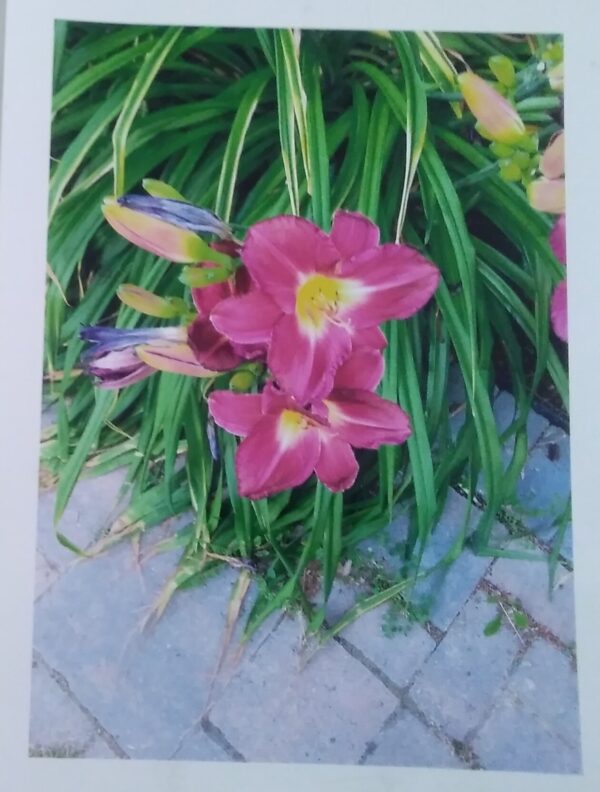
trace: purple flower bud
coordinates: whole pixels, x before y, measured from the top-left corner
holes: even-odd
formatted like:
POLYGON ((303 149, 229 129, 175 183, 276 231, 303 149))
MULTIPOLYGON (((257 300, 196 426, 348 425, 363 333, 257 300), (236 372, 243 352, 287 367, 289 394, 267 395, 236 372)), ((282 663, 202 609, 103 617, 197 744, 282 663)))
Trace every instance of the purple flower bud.
POLYGON ((215 234, 222 239, 231 239, 231 228, 213 212, 207 209, 196 207, 184 201, 147 195, 140 195, 130 194, 117 198, 117 203, 121 206, 173 225, 179 228, 197 233, 215 234))

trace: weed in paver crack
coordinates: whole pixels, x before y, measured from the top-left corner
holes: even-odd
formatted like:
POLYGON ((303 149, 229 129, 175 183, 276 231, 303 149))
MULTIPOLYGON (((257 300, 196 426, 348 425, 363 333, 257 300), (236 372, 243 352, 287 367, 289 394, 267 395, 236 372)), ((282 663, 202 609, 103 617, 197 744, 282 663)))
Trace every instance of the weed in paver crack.
MULTIPOLYGON (((352 562, 351 572, 344 578, 364 588, 373 593, 383 592, 398 583, 402 578, 390 575, 381 563, 372 558, 359 555, 355 555, 352 562)), ((387 635, 393 635, 399 632, 407 633, 412 623, 425 623, 427 616, 427 610, 421 606, 412 605, 403 594, 400 593, 390 599, 382 628, 383 632, 387 635)))
POLYGON ((406 635, 415 624, 420 624, 425 625, 427 622, 429 607, 410 603, 403 598, 399 597, 391 601, 382 619, 381 628, 384 635, 390 638, 398 634, 406 635))
POLYGON ((574 645, 566 643, 559 638, 547 627, 539 622, 528 612, 524 608, 519 599, 495 585, 490 580, 482 579, 478 585, 478 589, 488 593, 488 601, 501 604, 508 613, 516 613, 520 615, 517 620, 521 626, 517 622, 512 626, 528 645, 536 637, 542 638, 550 643, 568 655, 575 666, 576 662, 576 650, 574 645))
POLYGON ((321 588, 322 580, 321 563, 315 559, 306 566, 301 578, 301 586, 305 595, 309 600, 313 600, 319 592, 321 588))
POLYGON ((377 743, 374 741, 368 741, 366 744, 365 749, 363 753, 358 762, 359 765, 364 765, 369 756, 373 754, 377 748, 377 743))
POLYGON ((483 630, 485 636, 490 637, 496 634, 500 629, 504 621, 509 624, 521 642, 522 644, 524 640, 521 633, 529 628, 529 619, 526 613, 522 610, 522 606, 519 600, 509 601, 505 604, 500 596, 496 594, 488 594, 487 599, 489 603, 496 604, 498 608, 498 612, 495 617, 486 624, 483 630))
POLYGON ((458 758, 465 763, 472 769, 482 769, 482 766, 478 758, 472 748, 464 742, 456 739, 451 739, 451 745, 457 757, 458 758))
POLYGON ((83 756, 85 752, 85 747, 69 743, 58 743, 45 746, 40 746, 36 745, 29 748, 29 756, 32 758, 79 758, 83 756))

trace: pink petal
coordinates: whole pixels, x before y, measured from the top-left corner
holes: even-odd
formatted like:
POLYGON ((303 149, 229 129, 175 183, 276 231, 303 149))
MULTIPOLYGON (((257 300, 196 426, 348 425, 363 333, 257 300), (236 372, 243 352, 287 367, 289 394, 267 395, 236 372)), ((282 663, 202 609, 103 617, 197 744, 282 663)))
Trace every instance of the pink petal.
POLYGON ((558 261, 564 265, 566 265, 566 215, 561 215, 555 223, 549 238, 551 247, 558 261))
POLYGON ((261 399, 261 394, 238 394, 225 390, 211 392, 208 398, 208 408, 217 425, 229 432, 238 436, 244 437, 248 435, 252 429, 262 418, 261 399))
POLYGON ((237 268, 234 279, 234 295, 239 296, 246 294, 252 290, 253 286, 251 277, 246 267, 242 265, 237 268))
POLYGON ((348 443, 328 433, 322 433, 321 452, 315 468, 315 472, 319 480, 332 491, 337 492, 343 491, 352 486, 357 476, 359 467, 351 447, 348 443))
POLYGON ((239 243, 229 239, 224 239, 222 240, 217 240, 211 243, 210 242, 210 247, 217 251, 234 258, 239 257, 241 247, 239 243))
POLYGON ((406 245, 387 244, 378 248, 367 251, 342 264, 342 276, 353 280, 358 290, 362 291, 363 297, 344 311, 344 316, 349 318, 358 329, 379 324, 390 319, 404 319, 414 314, 426 304, 436 290, 440 276, 439 270, 417 251, 406 245))
POLYGON ((133 348, 130 347, 120 350, 111 351, 96 358, 88 365, 88 369, 93 373, 99 375, 106 373, 128 370, 139 367, 140 362, 133 348))
POLYGON ((281 428, 282 414, 265 416, 255 425, 250 433, 240 445, 236 455, 236 470, 239 493, 243 496, 254 499, 262 498, 289 488, 302 484, 312 473, 320 456, 321 441, 317 429, 308 429, 299 431, 292 441, 284 442, 281 436, 281 428))
POLYGON ((361 328, 360 331, 353 334, 353 348, 366 347, 370 347, 377 350, 383 350, 387 345, 387 339, 383 331, 379 327, 374 326, 370 327, 361 328))
POLYGON ((336 247, 327 235, 315 225, 304 219, 290 216, 279 216, 258 223, 250 228, 242 250, 242 258, 254 281, 261 289, 274 298, 283 310, 290 313, 294 310, 296 290, 301 274, 331 270, 340 256, 336 247))
POLYGON ((270 339, 274 326, 282 314, 281 310, 275 302, 268 296, 257 291, 238 297, 232 297, 221 302, 215 307, 210 316, 211 321, 217 330, 234 342, 245 344, 268 343, 270 339))
POLYGON ((112 351, 94 360, 86 367, 86 371, 96 378, 95 386, 102 389, 115 389, 131 385, 155 373, 155 370, 141 361, 132 348, 118 351, 112 351))
POLYGON ((551 321, 555 333, 562 341, 568 341, 568 321, 567 298, 567 281, 565 279, 556 286, 551 299, 551 321))
POLYGON ((231 343, 226 337, 217 331, 209 319, 198 317, 188 328, 188 342, 198 362, 203 366, 213 371, 228 371, 238 366, 242 359, 236 352, 231 343))
POLYGON ((412 434, 408 416, 394 403, 365 390, 340 389, 333 391, 326 401, 331 429, 342 439, 356 447, 374 449, 383 444, 395 445, 403 442, 412 434))
POLYGON ((299 406, 291 396, 280 388, 277 384, 272 381, 268 381, 265 385, 261 393, 262 405, 262 410, 264 414, 271 414, 278 413, 285 409, 296 410, 299 406))
MULTIPOLYGON (((201 316, 208 317, 215 306, 223 300, 232 296, 232 287, 229 281, 225 281, 216 284, 200 288, 192 288, 191 292, 194 305, 201 316)), ((201 265, 205 268, 216 268, 213 263, 201 265)))
POLYGON ((378 350, 364 347, 353 350, 350 356, 336 371, 334 382, 334 388, 347 388, 373 390, 377 387, 383 376, 384 370, 384 360, 382 355, 378 350))
POLYGON ((351 338, 346 328, 329 322, 325 324, 322 332, 317 335, 305 333, 300 327, 295 315, 284 315, 274 327, 268 357, 268 364, 271 371, 281 386, 286 390, 301 404, 321 398, 329 393, 333 385, 335 371, 349 355, 351 351, 351 338))
POLYGON ((245 345, 232 342, 232 347, 234 351, 241 359, 266 362, 267 348, 266 343, 260 344, 251 344, 245 345))
POLYGON ((334 216, 330 237, 339 252, 341 258, 346 259, 365 251, 378 245, 380 233, 377 225, 363 215, 355 212, 339 211, 334 216))

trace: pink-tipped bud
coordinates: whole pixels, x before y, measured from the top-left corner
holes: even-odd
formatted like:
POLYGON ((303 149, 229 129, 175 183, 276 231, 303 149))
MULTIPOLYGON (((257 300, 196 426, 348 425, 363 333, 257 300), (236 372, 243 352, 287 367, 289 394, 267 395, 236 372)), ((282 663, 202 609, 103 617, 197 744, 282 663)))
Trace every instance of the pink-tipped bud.
POLYGON ((194 232, 157 218, 146 213, 121 205, 116 199, 105 199, 102 209, 104 216, 108 222, 121 236, 141 248, 149 252, 173 262, 188 264, 201 261, 208 247, 206 243, 194 232))
POLYGON ((467 71, 458 76, 458 84, 467 105, 486 134, 491 140, 509 144, 520 142, 526 135, 525 126, 518 113, 508 100, 504 97, 492 86, 473 72, 467 71))
POLYGON ((141 361, 151 368, 165 372, 198 377, 215 377, 216 373, 203 367, 198 361, 191 347, 186 343, 176 343, 165 345, 143 345, 136 348, 136 354, 141 361))
POLYGON ((528 198, 532 207, 540 211, 555 214, 563 214, 565 211, 565 183, 564 179, 549 179, 542 177, 531 182, 527 189, 528 198))
POLYGON ((564 139, 564 131, 561 131, 553 138, 545 150, 541 158, 539 167, 542 174, 549 179, 556 179, 560 177, 565 173, 564 139))

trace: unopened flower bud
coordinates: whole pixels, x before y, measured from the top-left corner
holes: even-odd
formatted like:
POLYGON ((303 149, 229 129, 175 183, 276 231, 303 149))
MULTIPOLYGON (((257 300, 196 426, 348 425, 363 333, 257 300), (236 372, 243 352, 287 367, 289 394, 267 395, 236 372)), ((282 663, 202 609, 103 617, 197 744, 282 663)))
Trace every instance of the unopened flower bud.
POLYGON ((515 182, 520 180, 522 176, 521 168, 514 162, 510 161, 500 166, 500 175, 503 180, 510 182, 515 182))
POLYGON ((180 275, 179 280, 187 286, 191 288, 201 288, 214 285, 226 281, 232 274, 232 270, 224 267, 214 266, 216 267, 185 267, 180 275))
POLYGON ((249 370, 242 370, 237 372, 231 377, 229 385, 231 390, 238 392, 246 392, 250 390, 255 381, 255 376, 249 370))
POLYGON ((543 175, 549 179, 555 179, 563 175, 565 170, 564 155, 564 131, 561 131, 553 138, 545 150, 541 158, 539 168, 543 175))
POLYGON ((176 301, 158 296, 147 290, 132 284, 122 284, 118 289, 117 294, 121 302, 139 312, 146 315, 164 319, 175 318, 181 314, 180 305, 176 301))
POLYGON ((489 66, 496 79, 503 85, 507 87, 511 87, 516 83, 515 70, 512 61, 507 57, 503 55, 493 55, 488 62, 489 66))
POLYGON ((564 179, 549 179, 542 177, 530 183, 527 189, 528 198, 532 207, 540 211, 547 212, 553 214, 563 214, 565 211, 565 183, 564 179))
POLYGON ((488 83, 476 74, 469 71, 459 75, 458 80, 459 86, 467 105, 486 134, 484 135, 497 142, 510 144, 520 142, 526 134, 525 126, 518 113, 511 103, 488 83))

